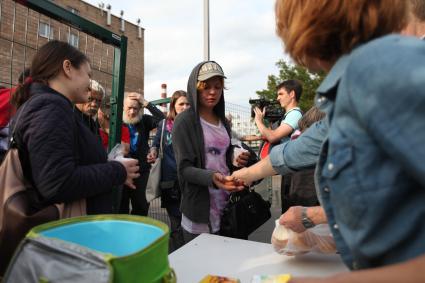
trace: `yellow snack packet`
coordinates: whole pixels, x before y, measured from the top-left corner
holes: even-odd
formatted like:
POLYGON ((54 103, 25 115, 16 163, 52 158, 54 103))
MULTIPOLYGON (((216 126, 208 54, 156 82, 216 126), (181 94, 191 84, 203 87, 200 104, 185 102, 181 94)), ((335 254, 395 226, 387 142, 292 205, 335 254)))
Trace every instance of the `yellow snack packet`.
POLYGON ((208 275, 202 279, 199 283, 240 283, 239 279, 222 276, 210 275, 208 275))
POLYGON ((251 283, 287 283, 291 279, 291 275, 289 274, 281 274, 277 275, 254 275, 252 279, 251 283))

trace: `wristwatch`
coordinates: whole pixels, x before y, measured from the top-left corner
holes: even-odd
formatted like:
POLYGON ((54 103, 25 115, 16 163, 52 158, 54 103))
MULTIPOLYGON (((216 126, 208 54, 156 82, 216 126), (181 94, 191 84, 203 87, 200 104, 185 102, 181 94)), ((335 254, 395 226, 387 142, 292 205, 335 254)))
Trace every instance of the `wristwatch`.
POLYGON ((301 218, 302 223, 305 228, 307 229, 311 228, 315 226, 314 222, 307 216, 307 207, 302 207, 301 218))

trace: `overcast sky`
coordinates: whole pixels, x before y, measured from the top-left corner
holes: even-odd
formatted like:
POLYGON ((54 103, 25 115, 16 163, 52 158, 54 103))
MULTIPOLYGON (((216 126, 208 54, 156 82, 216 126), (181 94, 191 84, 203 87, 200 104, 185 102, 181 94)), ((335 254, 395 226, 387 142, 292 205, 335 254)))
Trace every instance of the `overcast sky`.
MULTIPOLYGON (((278 73, 275 63, 280 59, 287 58, 284 54, 280 40, 275 34, 274 17, 274 0, 210 0, 210 59, 216 61, 221 64, 227 77, 225 96, 227 101, 248 107, 248 99, 257 97, 255 92, 266 88, 268 75, 278 73)), ((136 1, 124 0, 103 0, 103 3, 112 5, 112 14, 119 16, 120 10, 124 10, 124 17, 128 22, 136 23, 137 19, 141 18, 141 25, 145 30, 145 97, 149 100, 158 99, 161 92, 161 83, 167 83, 168 96, 178 89, 186 90, 188 76, 195 65, 203 60, 203 0, 140 0, 136 1)), ((101 0, 84 0, 97 7, 101 0)))

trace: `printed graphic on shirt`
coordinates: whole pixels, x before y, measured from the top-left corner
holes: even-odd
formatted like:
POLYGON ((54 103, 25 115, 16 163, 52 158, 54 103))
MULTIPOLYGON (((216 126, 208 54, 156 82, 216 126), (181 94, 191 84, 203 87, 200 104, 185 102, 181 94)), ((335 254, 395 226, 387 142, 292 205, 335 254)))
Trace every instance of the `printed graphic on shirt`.
POLYGON ((174 121, 167 119, 166 125, 166 129, 164 137, 164 146, 168 146, 172 144, 172 130, 174 121))
MULTIPOLYGON (((230 142, 230 138, 223 124, 220 123, 218 126, 211 124, 200 118, 204 136, 206 166, 204 168, 220 172, 224 175, 229 175, 229 170, 226 163, 226 152, 230 142)), ((210 220, 211 232, 207 223, 197 223, 193 222, 182 214, 182 226, 185 230, 195 234, 215 232, 219 231, 221 214, 228 201, 229 193, 221 189, 216 189, 212 187, 209 187, 210 203, 210 220)))
MULTIPOLYGON (((225 175, 229 175, 229 170, 226 161, 226 154, 230 139, 224 126, 221 122, 218 126, 208 123, 201 119, 202 128, 203 128, 205 148, 206 164, 206 169, 217 171, 225 175)), ((210 196, 210 222, 213 232, 219 231, 221 213, 227 203, 229 194, 225 191, 220 189, 209 188, 210 196)))

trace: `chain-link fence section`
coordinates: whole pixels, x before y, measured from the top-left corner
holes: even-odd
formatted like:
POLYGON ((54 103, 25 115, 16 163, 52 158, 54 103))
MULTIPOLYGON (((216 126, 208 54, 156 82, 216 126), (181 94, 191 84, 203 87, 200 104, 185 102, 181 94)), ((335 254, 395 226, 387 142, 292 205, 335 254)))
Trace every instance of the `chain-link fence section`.
MULTIPOLYGON (((251 107, 242 106, 237 104, 226 102, 226 117, 231 121, 232 129, 233 133, 237 134, 238 139, 248 135, 258 135, 259 133, 257 128, 251 116, 251 107)), ((260 141, 249 141, 251 142, 244 142, 256 151, 260 145, 260 141)))

